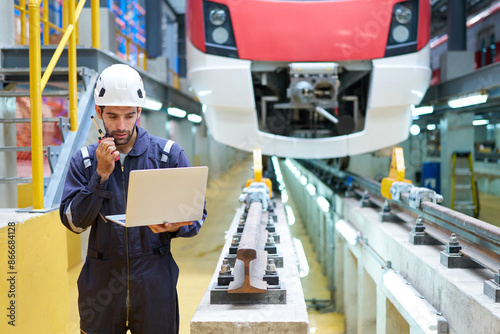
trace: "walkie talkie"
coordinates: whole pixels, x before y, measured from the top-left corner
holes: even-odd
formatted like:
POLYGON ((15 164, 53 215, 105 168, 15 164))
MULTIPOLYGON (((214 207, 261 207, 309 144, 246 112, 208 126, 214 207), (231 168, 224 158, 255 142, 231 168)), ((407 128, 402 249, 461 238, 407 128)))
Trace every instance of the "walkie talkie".
MULTIPOLYGON (((105 134, 100 128, 95 120, 96 119, 92 116, 90 116, 97 129, 99 133, 98 142, 100 143, 106 136, 105 134)), ((118 156, 115 157, 115 162, 119 160, 121 158, 118 156)))

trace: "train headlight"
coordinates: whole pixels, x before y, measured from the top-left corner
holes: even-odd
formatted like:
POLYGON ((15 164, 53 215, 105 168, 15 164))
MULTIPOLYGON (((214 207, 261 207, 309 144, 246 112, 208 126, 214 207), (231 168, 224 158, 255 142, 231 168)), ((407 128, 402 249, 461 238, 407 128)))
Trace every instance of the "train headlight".
POLYGON ((407 41, 409 37, 409 30, 405 26, 399 25, 394 28, 392 32, 392 36, 396 42, 401 43, 403 43, 407 41))
POLYGON ((212 9, 209 14, 209 19, 212 24, 218 26, 222 25, 225 22, 226 18, 226 12, 222 9, 212 9))
POLYGON ((386 48, 385 57, 401 55, 417 51, 418 28, 419 22, 419 0, 407 0, 395 4, 393 8, 386 48))
POLYGON ((231 13, 227 5, 209 0, 203 0, 204 27, 205 29, 205 41, 206 53, 221 56, 238 58, 238 53, 231 17, 231 13))
POLYGON ((406 24, 410 22, 412 18, 412 11, 407 7, 399 4, 394 7, 394 14, 397 21, 401 24, 406 24))
POLYGON ((227 42, 229 38, 229 34, 227 30, 225 28, 221 27, 217 27, 217 28, 213 30, 212 34, 212 38, 215 43, 219 44, 223 44, 227 42))

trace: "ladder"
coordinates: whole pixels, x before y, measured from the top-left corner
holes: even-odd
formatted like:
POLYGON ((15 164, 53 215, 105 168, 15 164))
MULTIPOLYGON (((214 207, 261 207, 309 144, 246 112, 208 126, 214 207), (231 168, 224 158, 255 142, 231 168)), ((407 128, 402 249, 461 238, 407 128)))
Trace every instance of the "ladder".
POLYGON ((478 196, 473 171, 473 166, 472 153, 469 151, 455 151, 452 155, 452 180, 451 203, 451 209, 459 211, 477 218, 479 214, 479 209, 478 196))

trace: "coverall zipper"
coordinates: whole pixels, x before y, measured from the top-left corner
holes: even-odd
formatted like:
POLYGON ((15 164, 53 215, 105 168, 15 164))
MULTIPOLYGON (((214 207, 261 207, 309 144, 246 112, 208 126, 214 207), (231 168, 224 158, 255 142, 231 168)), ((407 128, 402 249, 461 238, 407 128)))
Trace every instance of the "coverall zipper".
MULTIPOLYGON (((127 285, 126 306, 126 327, 128 328, 129 323, 129 319, 130 297, 130 274, 129 255, 128 234, 128 229, 129 228, 125 227, 126 245, 126 251, 127 273, 127 285)), ((127 198, 126 200, 125 184, 124 165, 125 164, 121 165, 122 177, 122 184, 125 208, 126 208, 126 204, 127 198)))

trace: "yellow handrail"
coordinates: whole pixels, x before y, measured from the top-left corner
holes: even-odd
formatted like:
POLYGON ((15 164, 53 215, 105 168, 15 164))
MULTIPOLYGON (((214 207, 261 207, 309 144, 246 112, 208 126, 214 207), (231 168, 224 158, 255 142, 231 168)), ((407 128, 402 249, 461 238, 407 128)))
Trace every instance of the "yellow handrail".
POLYGON ((22 45, 26 45, 26 0, 20 0, 20 4, 18 5, 14 4, 14 8, 20 11, 21 30, 20 34, 21 42, 22 45))
MULTIPOLYGON (((69 38, 68 51, 68 73, 69 79, 69 104, 70 126, 70 130, 75 132, 78 128, 77 119, 77 81, 76 68, 77 64, 76 59, 76 34, 72 33, 69 38)), ((76 20, 75 15, 75 4, 74 0, 70 0, 68 6, 68 27, 72 25, 75 30, 75 24, 76 20)), ((80 0, 79 7, 81 3, 83 9, 84 0, 80 0)))
MULTIPOLYGON (((68 56, 69 108, 71 131, 78 130, 77 115, 77 85, 76 68, 77 64, 76 59, 76 23, 81 13, 86 0, 80 0, 76 9, 74 0, 64 1, 68 4, 67 9, 68 25, 42 77, 41 74, 41 43, 39 34, 40 28, 40 8, 41 0, 29 0, 29 55, 30 77, 31 121, 32 176, 33 181, 33 209, 38 210, 44 208, 43 159, 42 106, 42 100, 41 95, 53 71, 66 44, 69 39, 68 56)), ((48 31, 49 24, 44 16, 44 30, 48 31)), ((92 1, 92 6, 100 5, 98 1, 92 1)), ((95 12, 94 6, 91 13, 95 12)))
POLYGON ((59 44, 55 51, 53 56, 50 61, 41 79, 41 87, 42 91, 43 91, 55 67, 70 36, 73 31, 74 26, 68 26, 67 30, 66 31, 63 35, 59 44))
POLYGON ((95 48, 99 49, 101 48, 100 43, 100 7, 99 0, 92 0, 91 4, 92 30, 92 47, 95 48))
POLYGON ((58 31, 59 32, 64 33, 64 29, 63 29, 59 27, 55 24, 49 21, 48 24, 49 28, 51 28, 58 31))
POLYGON ((41 0, 29 0, 29 43, 30 87, 31 115, 31 141, 32 163, 33 204, 33 209, 44 209, 43 186, 43 148, 42 125, 42 108, 40 80, 41 68, 41 43, 39 34, 40 26, 40 13, 39 8, 41 0))
MULTIPOLYGON (((143 56, 142 67, 144 71, 147 71, 147 55, 146 50, 132 40, 131 38, 119 31, 117 31, 117 35, 121 36, 121 37, 125 38, 126 42, 126 54, 125 54, 127 62, 129 62, 130 49, 130 45, 134 45, 137 49, 137 59, 139 59, 139 55, 142 54, 143 56)), ((139 63, 137 63, 138 67, 139 63)))
POLYGON ((62 9, 63 23, 63 29, 66 29, 68 25, 68 14, 66 10, 63 9, 66 9, 68 6, 68 0, 63 0, 62 6, 63 10, 62 9))
MULTIPOLYGON (((43 15, 44 32, 43 37, 44 45, 50 44, 50 30, 51 28, 59 32, 64 33, 65 31, 64 29, 67 25, 67 13, 63 11, 63 28, 61 28, 52 22, 49 21, 49 1, 43 2, 44 6, 43 15)), ((20 36, 22 45, 26 45, 26 18, 27 14, 26 5, 26 0, 21 0, 19 5, 14 4, 14 8, 20 11, 21 27, 20 36)), ((66 4, 68 0, 63 0, 63 8, 67 8, 66 4)))
POLYGON ((49 34, 50 30, 49 23, 49 2, 48 0, 44 0, 43 3, 43 44, 48 46, 49 42, 49 34))

